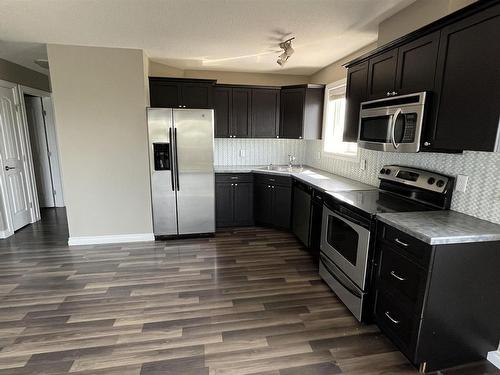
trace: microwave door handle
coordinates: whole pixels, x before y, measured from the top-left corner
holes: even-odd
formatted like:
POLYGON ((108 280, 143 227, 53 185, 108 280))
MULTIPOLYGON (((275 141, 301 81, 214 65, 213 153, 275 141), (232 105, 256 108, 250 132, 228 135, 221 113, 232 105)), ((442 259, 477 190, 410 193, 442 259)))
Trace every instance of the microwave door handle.
POLYGON ((396 150, 399 146, 400 145, 396 143, 395 138, 395 130, 396 122, 398 117, 401 113, 402 112, 401 108, 398 108, 393 115, 392 121, 391 136, 391 140, 394 147, 396 150))

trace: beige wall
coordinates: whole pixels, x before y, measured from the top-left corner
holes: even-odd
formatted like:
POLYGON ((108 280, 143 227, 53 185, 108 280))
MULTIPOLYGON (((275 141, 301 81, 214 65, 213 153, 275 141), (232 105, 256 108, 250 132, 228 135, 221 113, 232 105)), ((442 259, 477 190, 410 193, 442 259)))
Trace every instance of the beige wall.
POLYGON ((453 12, 476 1, 477 0, 418 0, 391 17, 382 22, 379 26, 377 42, 371 44, 348 56, 327 66, 314 74, 310 78, 310 83, 326 84, 334 82, 346 77, 346 69, 341 65, 357 57, 389 42, 453 12))
POLYGON ((70 237, 152 233, 152 216, 151 212, 144 83, 145 72, 142 51, 138 50, 54 45, 48 45, 48 56, 50 65, 56 123, 62 170, 64 192, 67 209, 70 237))
POLYGON ((310 78, 308 76, 280 74, 262 73, 227 72, 223 71, 185 70, 185 77, 190 78, 195 78, 216 79, 219 84, 238 84, 261 85, 277 86, 301 84, 308 83, 310 78))
POLYGON ((0 58, 0 79, 38 89, 46 91, 50 91, 50 85, 48 76, 22 66, 0 58))
POLYGON ((157 77, 177 77, 203 79, 214 79, 221 84, 238 84, 261 85, 277 86, 309 83, 309 77, 302 75, 273 74, 269 73, 253 73, 237 72, 221 71, 199 70, 183 70, 171 67, 154 61, 150 61, 149 68, 149 75, 157 77))
POLYGON ((346 78, 346 70, 343 66, 343 64, 360 56, 376 48, 376 42, 369 45, 345 57, 344 58, 329 65, 317 72, 310 77, 310 83, 323 84, 328 84, 337 81, 341 79, 346 78))
POLYGON ((381 46, 393 40, 430 23, 476 1, 477 0, 418 0, 391 17, 380 23, 378 34, 378 45, 381 46))
POLYGON ((167 65, 150 60, 149 61, 149 76, 156 77, 173 77, 180 78, 184 77, 184 71, 167 65))

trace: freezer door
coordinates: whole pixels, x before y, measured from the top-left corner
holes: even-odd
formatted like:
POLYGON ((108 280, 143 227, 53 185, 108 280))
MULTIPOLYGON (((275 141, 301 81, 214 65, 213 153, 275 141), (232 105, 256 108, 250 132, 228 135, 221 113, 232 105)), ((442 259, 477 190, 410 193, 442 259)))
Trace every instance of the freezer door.
POLYGON ((152 194, 153 228, 155 235, 176 235, 178 232, 177 222, 176 199, 174 172, 174 167, 172 155, 173 146, 172 145, 173 130, 172 123, 172 109, 154 108, 150 108, 147 113, 148 117, 149 145, 151 185, 152 194))
POLYGON ((214 137, 213 132, 214 114, 213 110, 199 109, 173 109, 175 147, 177 170, 177 194, 178 228, 180 234, 211 233, 215 232, 215 204, 213 154, 214 137))

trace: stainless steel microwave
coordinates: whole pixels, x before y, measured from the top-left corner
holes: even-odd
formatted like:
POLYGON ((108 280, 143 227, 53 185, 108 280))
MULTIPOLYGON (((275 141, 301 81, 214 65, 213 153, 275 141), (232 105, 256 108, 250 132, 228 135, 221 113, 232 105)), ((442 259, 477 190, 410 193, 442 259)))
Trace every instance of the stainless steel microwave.
POLYGON ((360 114, 358 138, 358 145, 362 148, 381 151, 400 152, 418 152, 420 149, 420 143, 428 93, 426 92, 418 93, 370 101, 361 103, 360 114))

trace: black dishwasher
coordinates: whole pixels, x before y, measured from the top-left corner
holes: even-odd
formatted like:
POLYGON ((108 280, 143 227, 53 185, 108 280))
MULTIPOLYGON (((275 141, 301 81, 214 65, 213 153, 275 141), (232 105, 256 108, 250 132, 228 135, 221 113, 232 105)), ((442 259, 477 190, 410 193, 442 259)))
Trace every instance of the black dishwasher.
POLYGON ((311 254, 317 259, 319 260, 321 237, 322 224, 323 210, 324 199, 323 192, 314 189, 312 193, 311 217, 310 222, 310 246, 309 246, 311 254))
POLYGON ((294 179, 293 186, 293 194, 292 217, 292 231, 303 244, 309 249, 310 244, 310 230, 311 210, 312 188, 309 186, 294 179))
POLYGON ((294 180, 293 185, 292 230, 296 236, 306 247, 315 258, 319 259, 321 236, 321 228, 323 205, 323 193, 299 181, 294 180))

